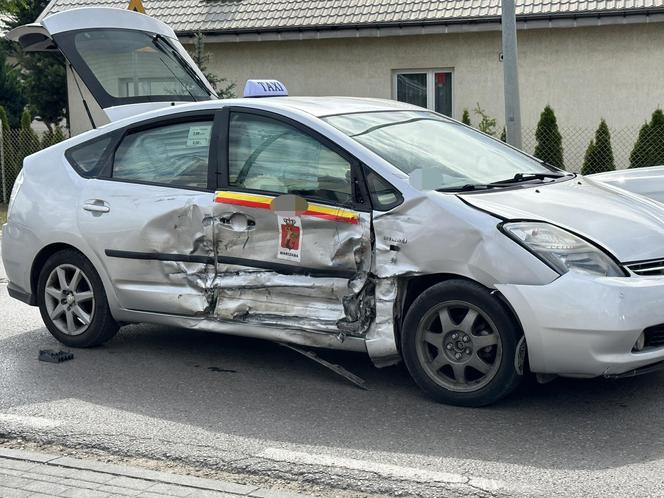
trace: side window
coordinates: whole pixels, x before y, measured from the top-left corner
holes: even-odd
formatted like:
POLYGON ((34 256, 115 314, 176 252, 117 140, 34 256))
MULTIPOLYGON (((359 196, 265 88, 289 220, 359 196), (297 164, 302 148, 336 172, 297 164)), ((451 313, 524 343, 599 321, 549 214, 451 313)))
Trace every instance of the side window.
POLYGON ((352 200, 351 165, 350 163, 312 137, 285 123, 266 117, 242 113, 231 113, 229 136, 229 184, 236 187, 280 193, 290 193, 340 204, 350 204, 352 200))
POLYGON ((150 182, 185 187, 207 188, 209 150, 212 127, 212 120, 171 124, 130 133, 122 140, 115 153, 112 176, 117 179, 150 182))
POLYGON ((73 165, 82 173, 87 176, 93 176, 99 173, 102 166, 101 163, 102 156, 111 142, 112 139, 109 135, 74 147, 67 151, 66 156, 73 165))
POLYGON ((378 211, 387 211, 399 205, 403 200, 402 194, 381 177, 377 174, 368 168, 365 168, 365 173, 368 187, 374 209, 378 211))

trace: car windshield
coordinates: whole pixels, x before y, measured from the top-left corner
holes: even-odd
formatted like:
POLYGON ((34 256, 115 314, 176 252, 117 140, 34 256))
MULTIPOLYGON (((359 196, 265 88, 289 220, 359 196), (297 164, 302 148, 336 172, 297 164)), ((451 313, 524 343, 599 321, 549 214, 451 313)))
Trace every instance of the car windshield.
POLYGON ((378 112, 358 113, 330 116, 323 119, 410 176, 412 185, 426 189, 468 189, 477 186, 487 186, 494 182, 505 182, 515 178, 520 180, 541 175, 556 176, 563 173, 484 134, 435 113, 426 111, 386 111, 378 112))

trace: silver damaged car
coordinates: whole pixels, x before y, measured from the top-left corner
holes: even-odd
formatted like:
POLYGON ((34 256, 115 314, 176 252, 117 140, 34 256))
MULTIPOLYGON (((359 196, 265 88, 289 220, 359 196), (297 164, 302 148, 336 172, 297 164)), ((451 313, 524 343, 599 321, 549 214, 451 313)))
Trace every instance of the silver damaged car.
POLYGON ((274 81, 248 81, 246 98, 220 101, 168 26, 147 16, 122 10, 93 8, 58 13, 7 34, 27 50, 60 50, 71 64, 91 130, 28 157, 12 192, 7 225, 3 227, 2 254, 12 296, 39 308, 50 333, 69 347, 91 347, 112 339, 121 323, 146 322, 259 338, 307 347, 365 352, 379 368, 403 360, 414 381, 434 399, 455 405, 478 406, 495 402, 513 391, 528 371, 543 379, 554 375, 580 377, 633 375, 660 367, 664 361, 664 205, 634 193, 559 170, 449 118, 421 108, 381 99, 286 97, 286 86, 274 81))

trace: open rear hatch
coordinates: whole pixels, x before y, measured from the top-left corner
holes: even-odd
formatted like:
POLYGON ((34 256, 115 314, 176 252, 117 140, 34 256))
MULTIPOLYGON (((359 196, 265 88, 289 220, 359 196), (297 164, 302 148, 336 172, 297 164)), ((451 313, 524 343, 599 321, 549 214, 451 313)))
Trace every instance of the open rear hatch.
POLYGON ((48 16, 33 24, 18 27, 8 33, 6 38, 19 42, 25 51, 61 51, 67 62, 69 103, 73 134, 109 122, 154 109, 180 103, 217 99, 213 88, 178 40, 172 29, 160 21, 133 11, 109 8, 80 8, 65 11, 48 16))

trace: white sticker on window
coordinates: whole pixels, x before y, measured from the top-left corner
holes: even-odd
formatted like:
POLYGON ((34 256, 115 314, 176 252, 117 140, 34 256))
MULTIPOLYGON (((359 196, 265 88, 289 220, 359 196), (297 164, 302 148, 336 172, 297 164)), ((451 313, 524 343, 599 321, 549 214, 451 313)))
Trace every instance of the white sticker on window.
POLYGON ((186 147, 195 147, 208 146, 210 142, 211 130, 211 125, 204 125, 200 126, 194 126, 190 127, 187 140, 186 147))
POLYGON ((299 216, 288 216, 286 217, 278 215, 277 218, 279 230, 277 257, 285 260, 301 262, 302 235, 303 237, 301 219, 299 216))

